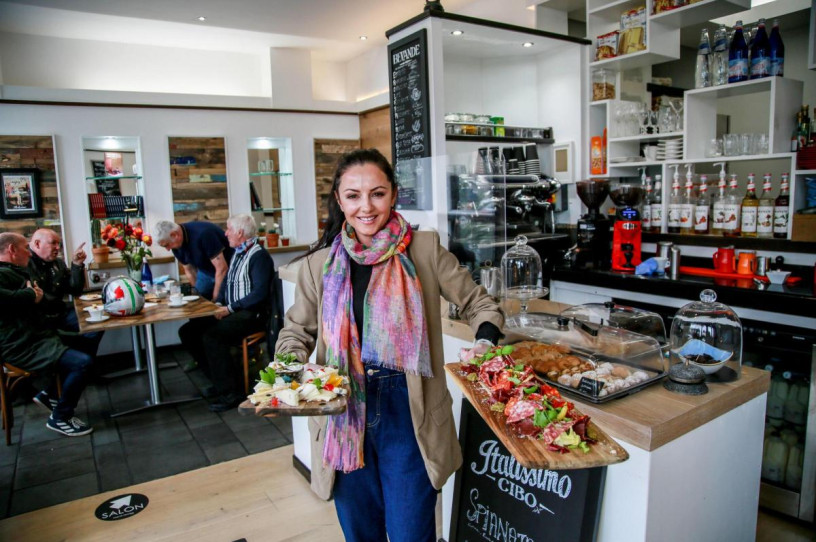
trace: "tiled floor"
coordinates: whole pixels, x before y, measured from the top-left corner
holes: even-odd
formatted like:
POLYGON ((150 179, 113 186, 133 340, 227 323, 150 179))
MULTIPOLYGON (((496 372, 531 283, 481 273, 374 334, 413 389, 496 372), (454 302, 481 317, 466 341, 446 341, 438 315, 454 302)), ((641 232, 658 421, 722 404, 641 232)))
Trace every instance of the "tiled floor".
MULTIPOLYGON (((146 374, 111 379, 95 378, 85 391, 76 414, 95 428, 90 436, 67 438, 45 428, 48 413, 31 402, 15 407, 12 446, 0 445, 0 519, 107 491, 180 473, 279 447, 292 442, 291 421, 287 418, 272 420, 239 414, 236 410, 218 414, 210 412, 204 400, 165 406, 116 418, 109 418, 109 412, 136 405, 149 396, 146 374)), ((159 363, 174 362, 177 366, 161 370, 162 393, 194 394, 207 383, 199 369, 186 373, 180 368, 190 359, 181 347, 168 347, 158 351, 159 363)), ((101 373, 132 366, 132 356, 125 355, 102 358, 97 362, 101 373)))

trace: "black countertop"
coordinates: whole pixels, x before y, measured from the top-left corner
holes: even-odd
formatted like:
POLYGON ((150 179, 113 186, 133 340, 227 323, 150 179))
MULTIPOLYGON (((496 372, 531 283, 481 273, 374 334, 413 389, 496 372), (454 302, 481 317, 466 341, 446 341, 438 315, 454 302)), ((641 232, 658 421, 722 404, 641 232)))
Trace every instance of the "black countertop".
POLYGON ((698 300, 700 292, 708 287, 717 293, 717 301, 731 306, 816 318, 816 299, 811 275, 805 275, 796 286, 776 285, 768 285, 762 288, 750 280, 736 280, 682 275, 676 281, 666 277, 639 276, 609 271, 555 267, 551 275, 552 280, 581 284, 688 300, 698 300))

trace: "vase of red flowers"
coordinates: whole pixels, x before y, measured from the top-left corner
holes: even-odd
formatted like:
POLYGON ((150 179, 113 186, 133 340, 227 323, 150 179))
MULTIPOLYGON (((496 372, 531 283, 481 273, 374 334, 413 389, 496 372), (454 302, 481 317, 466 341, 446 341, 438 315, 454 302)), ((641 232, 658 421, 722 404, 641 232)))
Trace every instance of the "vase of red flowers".
POLYGON ((141 282, 141 269, 144 258, 152 255, 150 248, 152 241, 151 236, 145 233, 140 225, 133 226, 126 222, 114 225, 108 223, 102 231, 102 238, 109 247, 120 252, 121 258, 127 267, 128 275, 137 282, 141 282))

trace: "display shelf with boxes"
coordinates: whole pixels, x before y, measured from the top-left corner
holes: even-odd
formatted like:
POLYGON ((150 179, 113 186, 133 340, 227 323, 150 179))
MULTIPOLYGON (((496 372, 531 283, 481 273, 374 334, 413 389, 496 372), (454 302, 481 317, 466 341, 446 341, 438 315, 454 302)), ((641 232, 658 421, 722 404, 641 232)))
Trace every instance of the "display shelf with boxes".
POLYGON ((680 7, 657 13, 653 13, 650 17, 651 21, 658 22, 662 25, 673 28, 681 28, 703 23, 728 15, 750 9, 751 5, 751 0, 702 0, 695 3, 689 3, 680 7))

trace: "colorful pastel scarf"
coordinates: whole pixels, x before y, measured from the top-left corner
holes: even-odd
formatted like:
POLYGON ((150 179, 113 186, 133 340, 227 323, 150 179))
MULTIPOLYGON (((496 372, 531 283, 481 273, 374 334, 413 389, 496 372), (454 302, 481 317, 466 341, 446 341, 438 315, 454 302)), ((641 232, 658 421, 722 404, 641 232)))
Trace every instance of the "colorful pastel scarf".
POLYGON ((364 363, 428 377, 433 376, 430 360, 427 329, 424 317, 421 287, 413 264, 404 253, 413 238, 410 226, 397 212, 393 212, 386 226, 374 236, 372 246, 365 247, 357 241, 354 230, 346 223, 334 241, 323 271, 322 327, 328 365, 337 367, 340 373, 349 376, 351 391, 346 412, 329 418, 323 453, 323 464, 346 473, 363 467, 363 443, 366 416, 364 363), (365 300, 362 345, 354 317, 350 267, 351 258, 358 264, 373 266, 365 300))

